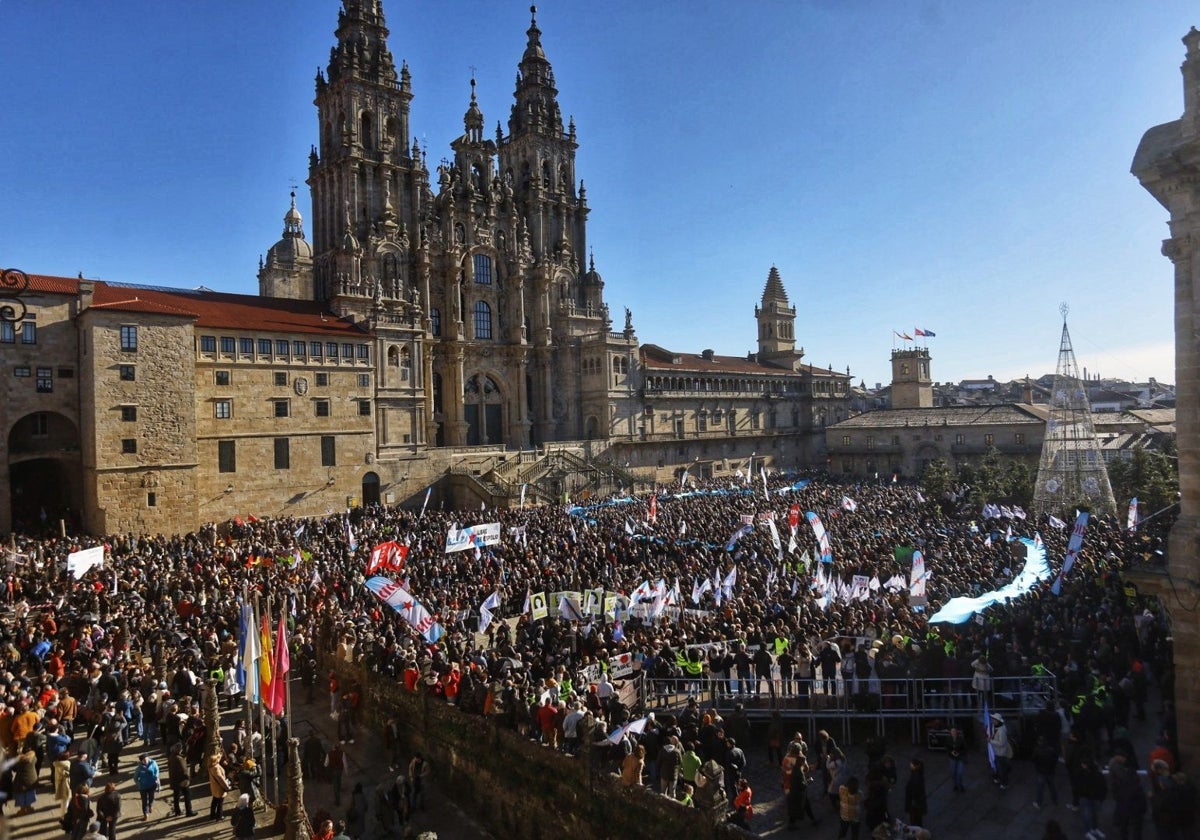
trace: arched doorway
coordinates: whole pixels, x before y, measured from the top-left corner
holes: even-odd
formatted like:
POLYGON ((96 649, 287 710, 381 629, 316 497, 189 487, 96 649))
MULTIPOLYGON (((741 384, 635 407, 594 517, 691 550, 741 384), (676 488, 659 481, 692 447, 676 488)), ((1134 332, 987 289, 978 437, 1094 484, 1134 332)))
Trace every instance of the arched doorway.
POLYGON ((468 379, 464 386, 464 418, 467 424, 467 445, 498 444, 503 443, 502 395, 499 386, 493 378, 481 373, 468 379))
POLYGON ((52 412, 36 412, 24 416, 15 423, 8 436, 8 465, 12 529, 36 533, 45 529, 56 529, 60 519, 76 530, 82 525, 82 505, 80 443, 77 427, 68 417, 52 412))
POLYGON ((374 472, 368 472, 362 477, 361 496, 361 500, 363 507, 380 503, 380 477, 374 472))

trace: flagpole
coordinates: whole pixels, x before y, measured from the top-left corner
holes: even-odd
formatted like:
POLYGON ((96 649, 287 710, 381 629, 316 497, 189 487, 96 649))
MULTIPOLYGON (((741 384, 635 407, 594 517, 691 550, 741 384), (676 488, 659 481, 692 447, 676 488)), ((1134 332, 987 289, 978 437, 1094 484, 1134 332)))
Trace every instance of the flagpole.
MULTIPOLYGON (((269 765, 272 771, 274 802, 278 805, 280 801, 279 796, 279 776, 276 758, 278 747, 278 735, 279 731, 278 720, 272 709, 271 716, 271 745, 269 765)), ((267 625, 268 638, 271 632, 271 618, 274 599, 273 595, 268 595, 267 625)), ((274 706, 274 699, 275 691, 274 682, 276 677, 274 660, 271 664, 272 672, 272 698, 271 705, 274 706)), ((271 649, 274 653, 279 642, 278 635, 271 649)), ((278 654, 275 652, 275 659, 278 660, 278 654)))
MULTIPOLYGON (((259 714, 258 718, 260 742, 262 746, 264 755, 260 760, 265 766, 265 710, 265 704, 263 696, 263 686, 261 680, 261 666, 257 666, 259 670, 259 714)), ((261 595, 256 590, 255 597, 255 622, 256 626, 254 632, 258 633, 261 620, 261 595)), ((266 790, 266 780, 267 768, 263 767, 262 771, 263 789, 266 790)), ((266 653, 260 649, 260 658, 266 653)))
MULTIPOLYGON (((245 683, 243 687, 243 695, 246 711, 246 727, 243 748, 243 761, 251 756, 251 734, 253 730, 252 704, 249 691, 251 675, 245 661, 244 654, 250 641, 249 636, 250 632, 257 632, 253 625, 253 613, 251 609, 250 619, 246 624, 245 630, 246 636, 243 640, 243 651, 242 666, 245 683)), ((243 584, 243 609, 242 614, 244 619, 250 604, 248 584, 243 584)), ((253 662, 250 667, 257 668, 257 662, 253 662)))

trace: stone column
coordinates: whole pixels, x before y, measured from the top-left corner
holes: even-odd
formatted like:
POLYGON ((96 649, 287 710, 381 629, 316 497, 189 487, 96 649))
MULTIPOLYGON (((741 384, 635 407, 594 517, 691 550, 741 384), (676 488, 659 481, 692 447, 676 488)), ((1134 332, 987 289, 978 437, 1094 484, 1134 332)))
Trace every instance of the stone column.
POLYGON ((1179 119, 1149 129, 1141 140, 1132 165, 1132 172, 1170 215, 1171 238, 1163 243, 1163 253, 1175 264, 1176 420, 1181 498, 1179 518, 1170 535, 1167 576, 1158 582, 1143 574, 1136 578, 1143 591, 1157 594, 1170 614, 1176 676, 1175 700, 1180 752, 1186 762, 1200 754, 1200 612, 1196 611, 1200 598, 1200 345, 1195 329, 1200 320, 1200 261, 1197 256, 1200 239, 1200 32, 1193 27, 1183 40, 1187 53, 1182 68, 1184 87, 1184 115, 1179 119))

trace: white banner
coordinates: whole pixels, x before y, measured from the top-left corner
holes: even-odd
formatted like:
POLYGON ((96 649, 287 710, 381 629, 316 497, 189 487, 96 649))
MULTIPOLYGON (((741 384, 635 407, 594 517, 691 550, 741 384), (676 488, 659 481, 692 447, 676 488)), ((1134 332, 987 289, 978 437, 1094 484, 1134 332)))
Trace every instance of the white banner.
POLYGON ((445 632, 423 605, 414 598, 400 585, 385 577, 377 576, 367 580, 364 585, 402 616, 427 642, 436 643, 445 632))
POLYGON ((488 523, 457 529, 452 529, 448 532, 445 549, 445 553, 451 553, 486 546, 499 544, 501 537, 501 523, 488 523))
POLYGON ((912 567, 910 579, 909 594, 910 604, 924 604, 926 596, 926 583, 927 579, 923 555, 920 551, 914 551, 912 557, 912 567))
POLYGON ((76 579, 80 579, 91 567, 104 567, 104 549, 102 545, 69 554, 67 560, 67 566, 69 573, 76 579))

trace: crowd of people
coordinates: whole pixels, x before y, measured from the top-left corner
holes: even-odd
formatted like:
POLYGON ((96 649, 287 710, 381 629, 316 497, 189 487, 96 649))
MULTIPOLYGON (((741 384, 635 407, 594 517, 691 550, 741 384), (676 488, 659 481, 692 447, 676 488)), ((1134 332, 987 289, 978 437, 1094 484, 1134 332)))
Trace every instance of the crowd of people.
MULTIPOLYGON (((612 736, 638 712, 607 672, 613 660, 625 656, 636 673, 681 677, 698 686, 737 679, 763 663, 806 691, 852 662, 851 678, 969 676, 983 663, 989 677, 1055 674, 1062 703, 1038 734, 1068 753, 1072 795, 1087 803, 1089 769, 1117 759, 1132 769, 1148 766, 1128 745, 1129 716, 1161 715, 1162 772, 1141 793, 1142 811, 1114 794, 1116 821, 1150 818, 1167 827, 1190 817, 1177 805, 1169 629, 1159 607, 1123 583, 1121 569, 1162 555, 1169 516, 1132 531, 1111 517, 1093 517, 1062 596, 1050 595, 1049 582, 962 625, 931 625, 928 618, 951 597, 989 592, 1015 577, 1024 561, 1019 536, 1041 539, 1053 563, 1061 562, 1069 532, 1028 515, 991 518, 948 499, 925 499, 917 486, 837 483, 824 477, 777 476, 763 487, 724 479, 622 500, 501 510, 406 510, 371 507, 319 519, 245 517, 175 536, 124 534, 101 538, 13 535, 5 557, 0 654, 4 657, 0 741, 11 759, 1 788, 20 816, 33 809, 44 769, 74 840, 117 820, 95 777, 131 772, 141 790, 160 782, 158 761, 148 754, 134 768, 120 765, 123 746, 135 737, 161 746, 176 809, 191 813, 190 784, 208 778, 214 818, 222 818, 225 791, 237 791, 245 806, 260 797, 262 746, 236 735, 223 737, 224 753, 206 767, 200 684, 216 677, 227 705, 241 702, 238 669, 241 600, 250 592, 289 625, 292 670, 310 695, 327 680, 342 739, 352 740, 358 689, 316 669, 323 655, 345 660, 541 739, 553 748, 615 762, 626 784, 648 784, 674 798, 689 800, 707 761, 721 767, 733 821, 753 826, 752 793, 738 766, 750 741, 748 723, 703 710, 701 689, 685 709, 612 736), (567 616, 554 605, 536 621, 529 611, 530 594, 601 589, 626 596, 659 581, 677 592, 671 612, 567 616), (363 584, 371 548, 388 540, 407 547, 402 567, 388 573, 431 613, 444 633, 430 642, 363 584), (909 578, 912 548, 925 557, 927 605, 911 605, 906 588, 877 587, 851 597, 828 590, 828 580, 909 578), (500 543, 447 554, 447 534, 463 527, 495 522, 503 535, 500 543), (827 530, 832 563, 820 563, 813 533, 802 515, 792 544, 789 520, 796 510, 818 512, 827 530), (105 562, 75 580, 65 568, 68 553, 104 544, 105 562), (494 618, 480 634, 480 606, 491 597, 494 618), (1145 708, 1150 684, 1167 700, 1156 711, 1145 708), (878 640, 839 650, 838 638, 878 640)), ((773 762, 783 766, 789 804, 804 787, 808 761, 825 773, 827 757, 775 734, 773 762)), ((849 811, 870 813, 879 782, 869 771, 863 780, 842 778, 830 794, 847 832, 857 836, 849 811)), ((1109 783, 1125 777, 1110 764, 1109 783)))

